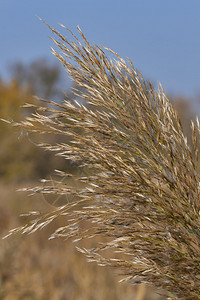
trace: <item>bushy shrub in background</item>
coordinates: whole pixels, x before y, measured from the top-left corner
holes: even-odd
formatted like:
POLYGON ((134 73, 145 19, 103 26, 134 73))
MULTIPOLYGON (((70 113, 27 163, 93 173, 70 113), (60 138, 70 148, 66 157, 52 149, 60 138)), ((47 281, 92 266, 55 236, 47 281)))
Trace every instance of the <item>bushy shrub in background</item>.
MULTIPOLYGON (((6 81, 0 80, 0 118, 12 122, 12 120, 18 121, 23 119, 30 112, 28 112, 20 107, 26 102, 33 103, 38 103, 34 95, 51 98, 56 97, 57 101, 60 102, 61 93, 58 92, 58 87, 61 83, 62 74, 57 65, 51 65, 48 61, 40 59, 32 62, 30 65, 24 65, 20 63, 14 64, 12 68, 12 75, 10 81, 6 81)), ((0 138, 1 142, 0 153, 0 182, 11 183, 29 181, 35 181, 41 178, 50 176, 50 175, 56 167, 63 166, 63 162, 61 159, 57 158, 51 153, 43 150, 36 146, 39 140, 36 136, 30 138, 28 134, 21 129, 19 130, 14 130, 7 124, 1 121, 0 132, 0 138)), ((59 138, 55 136, 46 137, 46 142, 50 140, 55 142, 56 139, 58 143, 59 138)), ((74 165, 64 162, 65 167, 74 171, 74 165)))

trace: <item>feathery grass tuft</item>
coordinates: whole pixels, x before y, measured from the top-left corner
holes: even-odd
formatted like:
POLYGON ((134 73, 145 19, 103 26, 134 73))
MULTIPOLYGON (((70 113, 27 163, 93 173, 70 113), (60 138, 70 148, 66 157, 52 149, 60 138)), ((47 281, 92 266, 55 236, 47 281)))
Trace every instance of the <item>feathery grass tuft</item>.
POLYGON ((200 126, 197 118, 196 124, 192 123, 193 145, 191 149, 184 135, 179 118, 160 85, 157 92, 150 82, 146 82, 140 73, 136 71, 131 61, 126 62, 116 53, 110 49, 90 44, 78 26, 80 40, 71 31, 62 25, 71 35, 72 40, 65 37, 47 24, 55 35, 53 40, 61 52, 52 49, 53 54, 59 59, 78 88, 74 90, 74 97, 83 101, 65 101, 61 104, 41 100, 41 106, 35 106, 35 113, 17 125, 31 132, 50 133, 63 136, 63 142, 55 145, 41 144, 43 148, 50 150, 67 159, 75 160, 83 171, 77 176, 58 171, 61 180, 53 182, 47 180, 44 186, 26 189, 34 193, 61 195, 73 195, 72 200, 48 214, 36 216, 35 220, 19 228, 15 228, 12 232, 31 233, 47 225, 59 216, 67 215, 67 225, 56 230, 51 237, 72 237, 76 240, 104 236, 105 240, 92 249, 80 249, 91 261, 95 260, 98 264, 116 267, 130 283, 144 282, 169 291, 181 299, 200 299, 200 204, 199 149, 200 126), (81 188, 67 186, 65 179, 69 177, 83 184, 81 188), (110 60, 104 51, 109 51, 114 59, 110 60), (119 251, 122 255, 116 258, 115 253, 119 251), (106 249, 110 249, 108 257, 106 254, 106 249))

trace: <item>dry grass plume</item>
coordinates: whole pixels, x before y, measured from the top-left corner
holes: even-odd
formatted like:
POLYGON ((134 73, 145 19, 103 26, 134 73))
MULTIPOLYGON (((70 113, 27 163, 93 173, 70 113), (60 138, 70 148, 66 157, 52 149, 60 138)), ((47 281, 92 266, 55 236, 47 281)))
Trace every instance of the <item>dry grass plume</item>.
POLYGON ((52 50, 53 54, 59 59, 78 88, 74 90, 74 98, 82 97, 83 102, 66 100, 61 104, 41 100, 41 105, 35 107, 35 112, 20 123, 13 124, 31 132, 50 133, 63 136, 63 142, 55 145, 41 144, 40 146, 56 153, 67 159, 75 160, 83 171, 77 176, 69 174, 63 170, 57 172, 61 179, 56 181, 46 181, 44 185, 28 189, 34 193, 39 193, 59 195, 73 195, 72 200, 46 214, 37 215, 34 220, 23 226, 12 230, 11 233, 17 232, 28 233, 33 232, 47 225, 62 215, 68 215, 66 226, 57 229, 50 237, 72 237, 76 240, 104 236, 105 240, 91 249, 80 249, 90 260, 102 265, 114 266, 131 283, 147 283, 166 290, 179 299, 200 299, 200 192, 199 159, 199 141, 200 127, 198 119, 192 126, 192 134, 193 146, 189 146, 183 132, 178 116, 161 87, 156 91, 150 82, 146 82, 130 61, 125 61, 112 50, 95 45, 91 45, 78 27, 79 38, 62 25, 71 36, 71 40, 65 37, 56 30, 47 25, 52 30, 58 51, 52 50), (65 180, 68 176, 81 183, 83 187, 69 186, 65 180), (111 52, 113 60, 109 59, 105 51, 111 52), (115 252, 123 254, 117 258, 115 252))

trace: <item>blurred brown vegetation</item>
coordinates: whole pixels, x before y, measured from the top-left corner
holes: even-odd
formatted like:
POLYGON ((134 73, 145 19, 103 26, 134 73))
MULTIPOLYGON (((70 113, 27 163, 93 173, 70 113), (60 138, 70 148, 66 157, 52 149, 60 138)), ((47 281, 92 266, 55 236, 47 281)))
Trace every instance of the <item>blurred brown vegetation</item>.
MULTIPOLYGON (((36 180, 40 178, 45 178, 50 174, 52 174, 54 169, 63 166, 70 168, 70 162, 64 162, 47 151, 44 151, 35 145, 40 142, 39 138, 35 136, 29 137, 25 132, 17 130, 8 124, 1 122, 0 129, 1 148, 0 149, 0 160, 1 164, 0 171, 0 180, 6 182, 20 182, 36 180)), ((26 103, 37 103, 37 100, 34 95, 51 98, 56 96, 58 100, 64 95, 59 93, 57 90, 57 86, 61 76, 58 67, 49 65, 46 61, 40 60, 30 64, 28 67, 18 63, 13 67, 12 78, 9 82, 0 81, 0 118, 10 121, 14 120, 15 122, 23 119, 26 113, 22 107, 26 103)), ((49 137, 44 141, 48 142, 56 137, 49 137)))
MULTIPOLYGON (((16 236, 0 241, 0 299, 13 300, 30 299, 77 300, 122 300, 154 300, 166 299, 154 293, 153 289, 142 286, 133 287, 125 283, 118 283, 119 278, 114 276, 113 271, 108 268, 99 267, 94 263, 87 263, 85 257, 76 250, 71 240, 67 241, 59 240, 47 240, 50 234, 59 224, 54 224, 46 229, 32 235, 26 236, 16 236)), ((18 215, 34 208, 48 210, 48 204, 37 197, 29 198, 22 193, 16 193, 14 185, 5 186, 0 186, 1 197, 0 204, 0 238, 7 234, 8 230, 14 226, 18 226, 23 223, 24 219, 18 215)), ((92 242, 88 241, 88 245, 92 246, 92 242)))
MULTIPOLYGON (((59 227, 55 224, 42 231, 26 237, 17 236, 0 241, 0 299, 72 299, 76 300, 131 299, 141 300, 148 299, 167 299, 155 293, 150 289, 139 286, 133 287, 123 283, 119 284, 110 269, 97 267, 95 263, 88 264, 82 254, 78 253, 73 244, 67 241, 54 240, 48 241, 49 236, 53 229, 59 227)), ((41 201, 41 197, 28 197, 24 194, 16 192, 16 188, 28 182, 32 184, 40 178, 49 178, 55 169, 69 169, 76 172, 76 167, 69 161, 67 162, 36 146, 39 140, 16 130, 8 124, 1 122, 0 131, 1 146, 0 151, 0 191, 1 195, 0 202, 0 239, 4 236, 10 228, 18 226, 23 223, 24 219, 18 216, 30 210, 48 210, 52 207, 45 201, 41 201)), ((11 82, 0 81, 0 118, 17 121, 23 118, 25 113, 20 106, 27 102, 32 103, 37 101, 32 95, 37 94, 49 98, 60 95, 57 91, 56 87, 60 79, 60 72, 57 66, 50 66, 44 61, 36 61, 27 68, 20 64, 15 65, 11 82)), ((175 106, 179 113, 185 133, 190 141, 190 121, 194 116, 190 102, 183 98, 173 99, 175 106)), ((49 136, 46 141, 56 138, 49 136)))

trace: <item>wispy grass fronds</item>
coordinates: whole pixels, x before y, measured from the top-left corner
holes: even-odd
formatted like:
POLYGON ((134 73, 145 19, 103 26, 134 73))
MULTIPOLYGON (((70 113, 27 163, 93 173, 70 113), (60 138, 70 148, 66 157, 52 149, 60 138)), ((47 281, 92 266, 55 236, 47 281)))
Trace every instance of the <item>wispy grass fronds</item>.
POLYGON ((174 294, 180 299, 200 299, 200 179, 198 170, 200 125, 198 121, 192 125, 193 139, 193 148, 189 147, 176 112, 167 98, 161 86, 158 91, 137 72, 131 61, 126 62, 118 55, 109 49, 90 44, 79 27, 80 39, 62 25, 71 35, 72 40, 66 38, 53 28, 49 27, 55 35, 54 42, 62 52, 52 50, 53 54, 59 59, 78 88, 74 92, 74 97, 78 100, 71 102, 66 100, 63 104, 52 103, 34 107, 37 111, 18 125, 29 131, 44 133, 52 133, 63 136, 63 142, 55 145, 40 144, 44 148, 53 151, 67 159, 75 159, 87 175, 75 177, 60 171, 61 180, 57 182, 47 182, 44 186, 28 189, 34 193, 51 193, 55 195, 74 195, 72 201, 48 214, 41 216, 15 231, 32 232, 48 224, 60 216, 68 214, 68 224, 55 232, 51 237, 72 237, 76 240, 101 236, 106 237, 105 241, 93 249, 82 249, 89 259, 97 261, 101 265, 107 265, 115 267, 132 283, 145 282, 167 290, 174 294), (83 183, 81 188, 70 187, 63 179, 70 176, 83 183), (115 59, 111 61, 105 53, 107 49, 115 59), (120 258, 116 258, 115 251, 123 253, 120 258), (105 249, 111 249, 108 256, 103 254, 105 249), (80 104, 79 97, 85 100, 85 104, 80 104))

